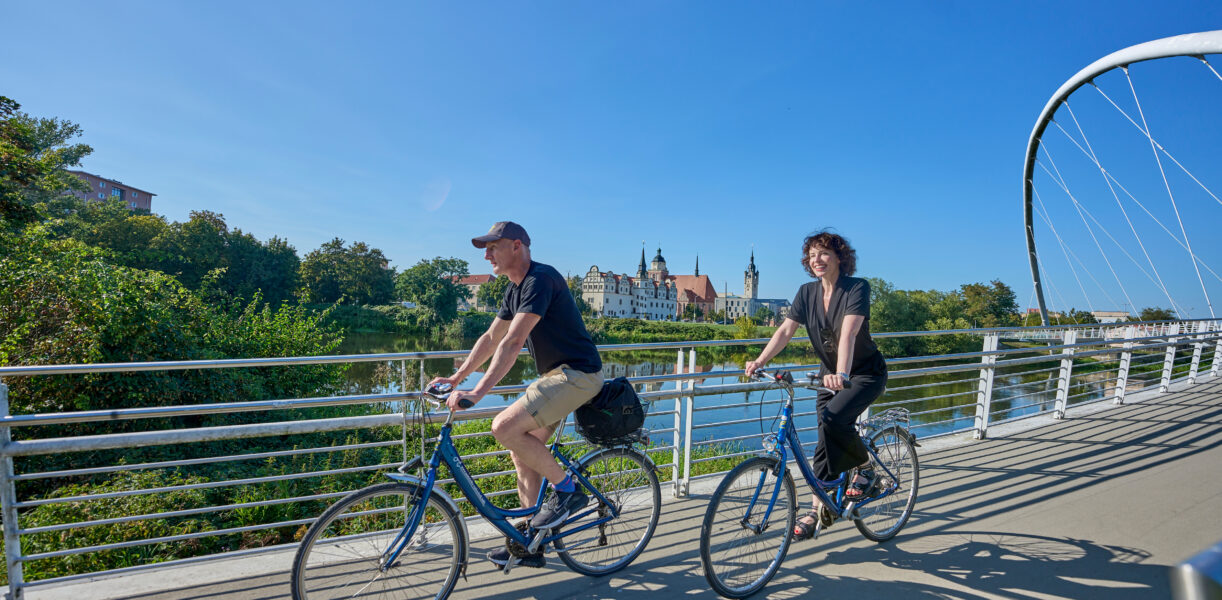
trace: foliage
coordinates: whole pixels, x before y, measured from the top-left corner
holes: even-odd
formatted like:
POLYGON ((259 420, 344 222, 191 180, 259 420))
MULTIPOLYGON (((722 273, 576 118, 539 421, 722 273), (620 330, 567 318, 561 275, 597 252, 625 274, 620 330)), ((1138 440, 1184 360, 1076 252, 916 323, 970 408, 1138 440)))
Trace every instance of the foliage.
POLYGON ((59 237, 76 239, 111 252, 110 258, 120 264, 135 268, 156 270, 174 276, 189 289, 203 291, 210 301, 248 300, 259 294, 274 307, 291 300, 298 286, 300 261, 294 248, 281 238, 274 237, 264 243, 238 229, 230 229, 221 214, 194 210, 186 223, 168 223, 164 217, 131 211, 119 200, 85 202, 68 196, 57 201, 57 213, 65 216, 49 223, 49 227, 59 237))
POLYGON ((593 314, 592 308, 583 298, 581 290, 582 278, 578 276, 571 276, 566 279, 568 287, 577 307, 579 314, 588 316, 593 314))
POLYGON ((758 325, 767 325, 771 324, 776 315, 768 306, 760 306, 752 317, 758 325))
POLYGON ((733 327, 662 321, 650 321, 638 319, 600 318, 586 320, 586 327, 597 344, 658 342, 698 340, 733 339, 733 327))
POLYGON ((693 303, 689 303, 684 308, 681 314, 681 319, 688 321, 697 321, 703 319, 704 315, 704 311, 700 307, 693 303))
POLYGON ((728 319, 724 310, 719 310, 717 311, 710 311, 707 316, 706 321, 714 323, 723 323, 728 319))
POLYGON ((1155 307, 1147 307, 1140 310, 1136 320, 1141 321, 1148 321, 1171 320, 1176 318, 1173 311, 1170 309, 1155 307))
POLYGON ((505 292, 508 287, 510 282, 507 276, 501 274, 492 281, 480 285, 476 295, 477 303, 479 306, 486 307, 496 312, 502 304, 505 292))
MULTIPOLYGON (((19 233, 0 234, 0 365, 56 364, 314 355, 329 353, 339 343, 338 335, 320 326, 317 318, 296 307, 272 310, 257 298, 231 312, 210 306, 171 277, 158 272, 119 267, 106 262, 104 253, 74 240, 54 240, 42 226, 32 226, 19 233)), ((265 398, 311 393, 336 381, 340 373, 333 367, 306 367, 287 372, 276 370, 202 370, 181 378, 168 371, 121 375, 101 374, 39 378, 18 378, 11 381, 14 412, 52 412, 208 402, 224 397, 265 398)))
POLYGON ((424 260, 398 274, 394 282, 395 291, 399 298, 413 302, 426 311, 428 323, 439 325, 453 321, 457 315, 457 305, 460 300, 469 297, 469 290, 458 282, 468 274, 468 263, 462 259, 437 257, 430 260, 424 260))
POLYGON ((80 127, 70 122, 57 119, 33 118, 19 111, 20 104, 9 98, 0 95, 0 225, 11 226, 35 222, 39 217, 39 206, 70 190, 86 191, 87 187, 83 180, 64 171, 65 167, 78 166, 82 158, 91 153, 93 148, 84 144, 68 144, 72 139, 80 136, 80 127))
POLYGON ((736 339, 752 339, 757 337, 757 327, 756 323, 752 318, 745 316, 740 316, 735 321, 735 326, 737 330, 735 335, 736 339))
POLYGON ((367 305, 386 304, 392 300, 395 292, 394 272, 386 267, 388 262, 380 249, 370 247, 363 242, 356 242, 346 247, 343 239, 335 238, 307 254, 300 264, 301 297, 305 303, 346 303, 367 305))

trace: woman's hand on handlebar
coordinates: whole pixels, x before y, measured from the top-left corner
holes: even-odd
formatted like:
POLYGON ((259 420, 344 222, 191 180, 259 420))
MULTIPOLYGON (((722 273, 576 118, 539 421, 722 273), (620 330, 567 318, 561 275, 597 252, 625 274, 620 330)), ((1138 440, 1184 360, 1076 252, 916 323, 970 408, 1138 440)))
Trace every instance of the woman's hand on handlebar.
POLYGON ((834 373, 823 376, 822 381, 824 387, 833 391, 841 391, 847 387, 845 378, 843 378, 841 374, 834 373))
POLYGON ((431 380, 426 387, 426 390, 441 385, 449 385, 451 389, 456 389, 461 382, 462 381, 455 376, 448 377, 436 377, 431 380))
POLYGON ((748 361, 745 366, 745 373, 748 378, 754 377, 756 371, 763 368, 766 364, 766 361, 760 361, 748 361))

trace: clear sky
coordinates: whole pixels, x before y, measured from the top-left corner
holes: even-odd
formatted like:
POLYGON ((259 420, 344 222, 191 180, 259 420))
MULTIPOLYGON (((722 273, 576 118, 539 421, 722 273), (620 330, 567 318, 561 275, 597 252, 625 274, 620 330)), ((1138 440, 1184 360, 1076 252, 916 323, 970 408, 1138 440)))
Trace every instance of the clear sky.
MULTIPOLYGON (((0 90, 34 116, 57 116, 80 124, 94 150, 83 169, 156 193, 153 211, 183 221, 191 210, 211 210, 259 238, 286 237, 302 256, 333 237, 372 244, 401 268, 433 255, 466 258, 476 274, 488 270, 468 240, 502 218, 520 221, 534 238, 534 258, 576 275, 595 265, 618 272, 635 271, 644 239, 649 258, 660 245, 673 273, 691 273, 698 253, 701 271, 737 294, 753 246, 764 297, 789 297, 806 278, 797 261, 803 235, 832 225, 858 247, 860 275, 883 277, 903 289, 952 289, 963 283, 1001 278, 1027 306, 1031 290, 1021 223, 1021 170, 1028 135, 1050 94, 1083 66, 1122 47, 1171 35, 1222 28, 1220 2, 647 2, 528 3, 284 2, 61 2, 9 0, 3 10, 5 35, 0 40, 0 90)), ((1198 66, 1188 76, 1150 70, 1166 96, 1196 103, 1168 109, 1150 125, 1211 134, 1185 144, 1193 173, 1222 190, 1218 111, 1222 83, 1198 66)), ((1221 271, 1222 251, 1215 232, 1222 206, 1207 197, 1182 201, 1194 250, 1221 271)), ((1063 192, 1052 186, 1039 189, 1056 225, 1086 264, 1095 250, 1063 192)), ((1038 243, 1065 304, 1088 308, 1054 239, 1041 224, 1038 243)), ((1205 313, 1203 294, 1185 255, 1162 273, 1184 306, 1205 313)), ((1157 286, 1134 269, 1119 274, 1134 305, 1168 305, 1157 286)), ((1090 269, 1119 304, 1126 303, 1105 266, 1090 269)), ((1165 193, 1152 191, 1163 223, 1179 231, 1165 193)), ((1157 174, 1147 141, 1124 132, 1146 160, 1139 168, 1157 174)), ((1094 309, 1117 308, 1083 282, 1094 309)), ((1205 274, 1217 306, 1222 299, 1222 284, 1205 274)), ((1067 145, 1053 156, 1060 162, 1077 150, 1067 145)), ((1111 89, 1128 94, 1122 75, 1111 89)), ((1178 247, 1160 232, 1169 255, 1178 247)))

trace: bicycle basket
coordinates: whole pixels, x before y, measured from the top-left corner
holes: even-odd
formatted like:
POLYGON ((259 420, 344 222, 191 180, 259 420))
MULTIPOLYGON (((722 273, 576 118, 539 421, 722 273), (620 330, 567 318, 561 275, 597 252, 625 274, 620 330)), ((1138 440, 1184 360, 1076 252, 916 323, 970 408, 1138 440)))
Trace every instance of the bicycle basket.
POLYGON ((591 444, 602 446, 627 445, 641 440, 643 436, 640 432, 644 423, 647 408, 642 404, 631 383, 623 376, 605 382, 599 394, 586 404, 578 408, 574 413, 575 430, 591 444))

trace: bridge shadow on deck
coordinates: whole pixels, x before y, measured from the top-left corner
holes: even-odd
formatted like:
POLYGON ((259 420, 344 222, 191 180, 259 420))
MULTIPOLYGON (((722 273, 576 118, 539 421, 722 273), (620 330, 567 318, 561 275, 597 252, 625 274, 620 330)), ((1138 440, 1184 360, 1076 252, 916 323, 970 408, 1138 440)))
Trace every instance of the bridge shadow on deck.
MULTIPOLYGON (((851 524, 839 523, 819 540, 794 544, 781 570, 758 598, 841 597, 979 599, 988 598, 1105 598, 1119 600, 1169 597, 1167 567, 1222 537, 1215 519, 1200 519, 1195 526, 1172 509, 1201 493, 1219 505, 1215 469, 1197 473, 1202 454, 1222 455, 1222 383, 1210 382, 1138 403, 1084 414, 1018 434, 921 454, 921 486, 917 509, 907 529, 891 542, 876 545, 861 538, 851 524), (1200 477, 1204 490, 1175 487, 1182 477, 1200 477), (1195 531, 1202 542, 1175 532, 1195 531), (1167 489, 1183 491, 1178 498, 1167 489)), ((664 496, 662 523, 645 554, 623 572, 595 580, 571 573, 555 558, 541 570, 520 568, 504 578, 481 558, 497 541, 477 541, 468 580, 460 580, 452 597, 503 600, 526 598, 609 598, 658 600, 658 594, 713 599, 700 569, 697 534, 708 496, 696 495, 682 502, 664 496)), ((124 597, 157 600, 287 599, 287 572, 187 589, 124 597)), ((810 492, 799 484, 803 505, 810 492)))

